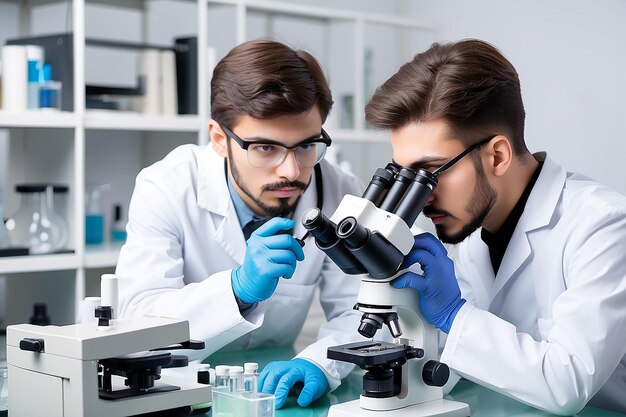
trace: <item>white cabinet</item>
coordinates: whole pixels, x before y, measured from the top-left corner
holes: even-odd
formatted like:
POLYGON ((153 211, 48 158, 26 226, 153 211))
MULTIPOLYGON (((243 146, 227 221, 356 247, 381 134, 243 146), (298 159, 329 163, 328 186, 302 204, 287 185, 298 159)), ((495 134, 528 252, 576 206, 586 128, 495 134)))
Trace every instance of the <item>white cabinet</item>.
POLYGON ((61 279, 64 285, 73 282, 73 288, 62 291, 66 299, 38 299, 52 306, 60 301, 66 307, 60 321, 72 321, 75 303, 86 295, 97 295, 99 274, 114 267, 119 253, 120 244, 85 245, 85 190, 92 184, 111 183, 112 187, 103 197, 104 213, 109 223, 113 203, 120 203, 126 212, 136 176, 140 169, 161 158, 170 150, 183 143, 208 144, 206 127, 209 117, 208 91, 211 65, 238 43, 251 39, 270 37, 313 53, 326 71, 336 103, 326 126, 342 159, 348 161, 365 182, 373 170, 389 160, 391 153, 386 134, 366 129, 362 111, 373 90, 416 52, 425 49, 435 38, 435 30, 416 24, 417 19, 399 15, 404 4, 402 0, 391 2, 354 2, 355 7, 367 7, 369 11, 349 10, 310 5, 320 2, 293 1, 218 0, 176 1, 109 0, 57 2, 49 0, 0 0, 0 41, 15 37, 64 32, 73 32, 74 111, 53 113, 29 112, 10 114, 0 111, 0 154, 0 161, 8 162, 0 176, 4 181, 5 217, 17 209, 17 196, 13 191, 14 184, 22 182, 55 182, 69 184, 70 253, 20 257, 0 258, 0 275, 9 283, 30 274, 34 277, 28 285, 39 286, 45 275, 57 276, 60 270, 70 279, 61 279), (173 37, 198 36, 198 115, 154 116, 127 112, 97 111, 85 109, 85 84, 96 71, 111 74, 119 70, 120 64, 107 59, 97 62, 105 55, 85 45, 86 38, 149 43, 164 46, 173 46, 173 37), (387 5, 397 10, 380 10, 387 5), (3 24, 8 16, 11 25, 3 24))

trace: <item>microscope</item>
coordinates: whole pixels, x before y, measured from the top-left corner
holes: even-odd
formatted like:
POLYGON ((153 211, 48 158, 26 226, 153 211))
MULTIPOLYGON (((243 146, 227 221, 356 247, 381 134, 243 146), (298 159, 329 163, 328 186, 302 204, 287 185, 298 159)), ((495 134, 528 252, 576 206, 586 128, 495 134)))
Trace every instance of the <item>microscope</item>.
POLYGON ((465 417, 470 415, 469 407, 465 404, 444 399, 442 389, 449 377, 449 368, 438 360, 438 331, 419 314, 418 293, 411 289, 395 289, 388 283, 400 275, 404 258, 411 250, 415 239, 410 229, 438 183, 437 175, 424 170, 413 171, 390 163, 384 168, 377 169, 362 197, 346 195, 329 220, 319 209, 309 209, 303 217, 302 223, 315 239, 317 246, 346 273, 360 276, 361 284, 355 309, 363 313, 357 332, 371 340, 330 347, 327 353, 328 358, 353 363, 365 370, 361 399, 331 406, 328 417, 369 416, 432 416, 465 417), (394 343, 373 340, 376 333, 385 324, 394 338, 394 343))
POLYGON ((168 410, 169 415, 189 415, 197 411, 208 411, 211 399, 211 387, 199 371, 190 378, 175 375, 165 368, 187 365, 186 356, 172 355, 168 350, 181 349, 203 349, 204 342, 190 340, 188 321, 162 317, 150 316, 113 320, 111 306, 100 306, 95 309, 97 323, 93 321, 65 326, 39 326, 27 324, 7 326, 7 359, 9 375, 9 406, 12 417, 40 415, 62 417, 94 416, 98 417, 127 416, 168 410))

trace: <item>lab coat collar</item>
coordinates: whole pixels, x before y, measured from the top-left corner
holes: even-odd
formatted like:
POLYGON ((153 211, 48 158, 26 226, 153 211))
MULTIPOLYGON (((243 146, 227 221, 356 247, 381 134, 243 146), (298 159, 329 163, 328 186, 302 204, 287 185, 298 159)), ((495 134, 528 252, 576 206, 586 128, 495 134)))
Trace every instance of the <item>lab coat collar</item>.
POLYGON ((541 152, 534 155, 537 160, 544 162, 541 172, 531 192, 522 215, 510 241, 497 274, 492 293, 494 297, 516 273, 528 258, 532 250, 528 235, 534 231, 550 224, 562 193, 566 178, 566 174, 563 168, 548 158, 546 152, 541 152))
POLYGON ((562 167, 547 156, 546 152, 539 152, 532 155, 539 161, 544 161, 542 169, 528 200, 523 214, 520 220, 523 224, 523 229, 528 232, 547 226, 550 223, 562 194, 566 179, 566 172, 562 167))
POLYGON ((229 195, 228 188, 224 171, 224 158, 215 152, 211 144, 202 147, 204 148, 199 152, 198 163, 197 203, 199 207, 221 216, 226 216, 232 203, 229 195))

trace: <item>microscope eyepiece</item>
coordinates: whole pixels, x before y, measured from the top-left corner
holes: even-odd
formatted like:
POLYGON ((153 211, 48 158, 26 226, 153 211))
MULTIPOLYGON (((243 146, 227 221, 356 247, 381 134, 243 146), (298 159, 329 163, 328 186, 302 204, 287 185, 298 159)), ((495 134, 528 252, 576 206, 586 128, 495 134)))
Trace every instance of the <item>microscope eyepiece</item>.
POLYGON ((394 172, 388 169, 378 168, 369 183, 362 196, 364 198, 372 202, 377 208, 383 200, 393 182, 394 172))
POLYGON ((336 243, 339 239, 335 232, 335 225, 327 218, 324 215, 318 208, 314 208, 307 211, 304 215, 302 221, 303 226, 315 237, 317 242, 322 246, 328 246, 336 243))
POLYGON ((396 206, 401 199, 407 189, 415 178, 416 173, 412 170, 405 168, 401 168, 399 172, 395 175, 393 184, 391 186, 380 206, 381 209, 392 213, 396 206))
POLYGON ((421 212, 432 193, 438 182, 437 178, 430 172, 421 169, 417 171, 414 179, 394 209, 394 213, 404 220, 407 225, 411 227, 421 212))
POLYGON ((336 229, 338 238, 345 240, 344 242, 348 248, 355 249, 360 247, 366 243, 370 237, 370 231, 358 223, 356 219, 350 216, 345 218, 338 224, 336 229))
POLYGON ((377 279, 383 279, 388 278, 395 274, 399 269, 403 261, 404 257, 403 253, 387 240, 383 235, 378 232, 372 232, 359 223, 354 217, 345 217, 337 226, 337 235, 343 242, 345 246, 350 252, 364 267, 371 277, 377 279))
POLYGON ((315 239, 316 244, 320 250, 324 251, 329 257, 341 270, 347 274, 362 274, 367 272, 363 266, 350 252, 343 244, 337 235, 335 224, 329 219, 316 207, 307 211, 302 218, 302 223, 315 239))

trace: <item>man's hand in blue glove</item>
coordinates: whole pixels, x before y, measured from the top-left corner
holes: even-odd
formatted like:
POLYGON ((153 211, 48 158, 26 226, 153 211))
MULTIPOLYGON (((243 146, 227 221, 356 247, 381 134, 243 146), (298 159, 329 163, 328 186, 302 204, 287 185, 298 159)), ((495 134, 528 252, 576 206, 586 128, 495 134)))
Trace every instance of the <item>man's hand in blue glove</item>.
POLYGON ((271 394, 275 394, 276 399, 275 408, 280 409, 284 404, 290 391, 294 384, 300 382, 304 384, 297 400, 298 404, 303 407, 307 407, 315 400, 324 394, 328 388, 327 378, 322 370, 312 363, 304 359, 298 358, 288 361, 278 361, 269 363, 264 369, 259 377, 259 390, 265 393, 271 394))
POLYGON ((232 271, 231 280, 234 293, 242 302, 252 304, 269 298, 275 290, 281 277, 288 279, 292 277, 295 271, 297 262, 304 259, 303 249, 293 236, 286 234, 279 234, 280 231, 292 229, 295 224, 294 220, 283 218, 273 218, 253 232, 246 243, 247 247, 243 264, 232 271))
POLYGON ((392 281, 391 285, 396 288, 413 288, 419 292, 420 309, 422 314, 430 323, 447 334, 458 311, 466 301, 461 298, 461 293, 455 275, 453 261, 448 257, 445 247, 429 232, 415 236, 414 244, 410 252, 405 258, 403 268, 407 268, 417 262, 421 265, 423 276, 410 272, 405 273, 392 281))

